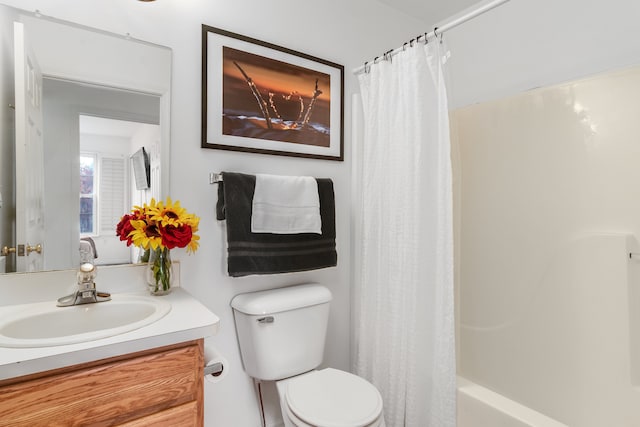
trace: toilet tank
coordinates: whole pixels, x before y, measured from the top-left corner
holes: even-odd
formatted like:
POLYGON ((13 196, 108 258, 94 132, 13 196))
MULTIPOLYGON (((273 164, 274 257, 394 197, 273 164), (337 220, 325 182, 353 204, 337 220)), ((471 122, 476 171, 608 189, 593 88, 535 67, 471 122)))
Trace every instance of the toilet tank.
POLYGON ((325 287, 318 284, 310 283, 282 288, 236 295, 231 301, 244 369, 249 376, 263 380, 278 380, 312 370, 322 363, 331 297, 331 292, 325 287))

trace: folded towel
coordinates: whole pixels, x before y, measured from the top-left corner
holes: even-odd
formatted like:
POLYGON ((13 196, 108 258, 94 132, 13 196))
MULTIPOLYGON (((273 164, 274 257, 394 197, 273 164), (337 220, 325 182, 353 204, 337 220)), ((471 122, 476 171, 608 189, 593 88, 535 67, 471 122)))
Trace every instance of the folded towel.
POLYGON ((337 253, 335 247, 335 206, 333 184, 330 179, 317 179, 321 221, 321 234, 310 233, 288 234, 251 233, 251 212, 256 180, 255 175, 223 172, 224 181, 219 184, 216 210, 217 220, 227 219, 228 272, 231 277, 238 277, 255 274, 271 274, 301 271, 337 266, 337 253))
POLYGON ((313 177, 303 176, 283 176, 259 174, 256 177, 255 189, 252 201, 251 232, 256 233, 264 233, 287 234, 310 233, 321 234, 321 226, 320 207, 317 182, 313 177))

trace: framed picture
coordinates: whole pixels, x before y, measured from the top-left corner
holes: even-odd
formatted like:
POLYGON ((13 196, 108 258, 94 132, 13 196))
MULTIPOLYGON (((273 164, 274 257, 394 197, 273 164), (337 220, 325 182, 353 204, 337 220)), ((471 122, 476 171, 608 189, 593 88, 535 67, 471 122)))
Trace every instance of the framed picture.
POLYGON ((344 157, 343 151, 344 89, 344 67, 309 55, 216 28, 202 25, 202 147, 217 149, 342 161, 344 157))

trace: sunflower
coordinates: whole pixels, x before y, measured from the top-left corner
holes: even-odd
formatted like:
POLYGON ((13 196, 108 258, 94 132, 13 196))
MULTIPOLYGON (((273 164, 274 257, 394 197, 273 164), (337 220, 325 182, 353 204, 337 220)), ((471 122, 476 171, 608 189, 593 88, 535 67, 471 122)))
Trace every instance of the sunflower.
POLYGON ((169 196, 166 202, 166 204, 161 201, 157 202, 152 198, 150 205, 146 206, 148 217, 149 215, 150 220, 158 222, 163 227, 170 226, 174 226, 178 227, 186 223, 193 215, 189 214, 185 209, 181 207, 178 200, 174 204, 169 196))
POLYGON ((195 253, 199 246, 199 241, 200 237, 196 234, 197 230, 197 223, 196 226, 192 226, 192 237, 190 241, 187 246, 187 253, 195 253))
POLYGON ((128 233, 133 245, 148 249, 157 249, 162 246, 162 238, 157 223, 153 221, 137 220, 131 220, 130 223, 134 230, 128 233))
POLYGON ((167 248, 172 249, 176 247, 186 247, 189 254, 196 251, 199 245, 199 237, 197 233, 200 218, 195 215, 189 213, 181 207, 179 201, 173 202, 169 197, 165 202, 161 201, 157 202, 152 198, 149 204, 145 203, 143 207, 134 206, 131 213, 123 216, 117 227, 116 233, 122 241, 127 241, 128 246, 132 244, 141 248, 154 250, 167 248))

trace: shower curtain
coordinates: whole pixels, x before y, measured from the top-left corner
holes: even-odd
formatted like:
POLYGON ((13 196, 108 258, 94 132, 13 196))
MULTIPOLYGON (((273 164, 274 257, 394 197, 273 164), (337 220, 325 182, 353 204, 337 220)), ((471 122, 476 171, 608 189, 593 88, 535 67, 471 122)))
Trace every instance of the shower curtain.
POLYGON ((440 40, 419 43, 371 67, 370 71, 359 75, 364 123, 358 184, 361 222, 358 226, 360 264, 356 279, 354 304, 355 372, 372 382, 382 393, 387 427, 448 427, 456 424, 456 391, 453 283, 452 193, 448 109, 443 67, 447 50, 440 40))

